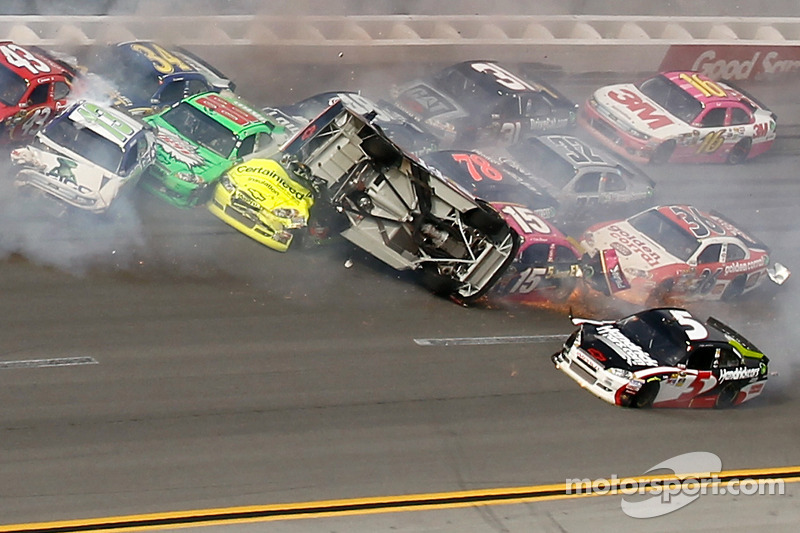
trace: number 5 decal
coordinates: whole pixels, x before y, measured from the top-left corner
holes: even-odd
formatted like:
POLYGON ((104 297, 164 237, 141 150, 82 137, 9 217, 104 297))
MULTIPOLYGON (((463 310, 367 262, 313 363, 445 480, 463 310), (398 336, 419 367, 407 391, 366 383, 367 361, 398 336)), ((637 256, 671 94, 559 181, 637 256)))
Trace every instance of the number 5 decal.
POLYGON ((691 340, 701 340, 708 337, 708 332, 704 325, 703 325, 695 319, 691 315, 688 311, 680 310, 670 310, 670 312, 680 325, 686 329, 687 337, 691 340))

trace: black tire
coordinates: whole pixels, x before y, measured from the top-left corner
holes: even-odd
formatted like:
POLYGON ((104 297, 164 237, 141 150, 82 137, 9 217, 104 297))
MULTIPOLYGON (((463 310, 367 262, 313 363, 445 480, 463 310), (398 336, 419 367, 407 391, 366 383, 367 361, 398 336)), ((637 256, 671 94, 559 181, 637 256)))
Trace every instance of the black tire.
POLYGON ((361 147, 365 154, 373 160, 378 165, 387 167, 398 165, 403 155, 390 143, 381 137, 375 135, 366 138, 361 142, 361 147))
POLYGON ((660 390, 660 384, 658 381, 646 382, 632 399, 630 405, 631 407, 638 408, 651 408, 660 390))
POLYGON ((715 408, 723 409, 733 407, 734 402, 738 395, 741 387, 732 383, 723 386, 718 395, 715 404, 715 408))
POLYGON ((743 293, 745 286, 746 280, 746 276, 742 275, 736 278, 726 287, 721 296, 721 301, 730 301, 738 297, 743 293))
POLYGON ((449 297, 457 294, 459 284, 454 280, 448 276, 440 274, 437 268, 434 264, 426 264, 422 266, 421 281, 422 285, 435 294, 441 296, 445 296, 449 297))
POLYGON ((743 138, 729 151, 727 159, 727 163, 733 165, 740 164, 747 160, 752 146, 752 138, 743 138))
POLYGON ((676 147, 676 140, 668 140, 657 147, 650 159, 650 163, 654 165, 659 165, 667 163, 670 159, 676 147))
POLYGON ((493 236, 505 229, 507 225, 502 216, 498 213, 490 206, 479 199, 478 204, 481 206, 468 211, 463 215, 462 220, 468 225, 489 236, 493 236))

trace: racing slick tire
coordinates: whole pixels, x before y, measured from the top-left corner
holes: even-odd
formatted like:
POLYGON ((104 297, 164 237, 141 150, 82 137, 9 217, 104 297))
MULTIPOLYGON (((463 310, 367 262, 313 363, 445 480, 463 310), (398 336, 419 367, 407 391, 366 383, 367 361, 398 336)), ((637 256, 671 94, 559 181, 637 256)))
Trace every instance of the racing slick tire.
POLYGON ((480 207, 469 210, 463 215, 462 219, 466 224, 487 235, 494 236, 503 229, 506 225, 504 220, 499 213, 498 213, 483 200, 476 199, 480 207))
POLYGON ((649 162, 654 165, 659 165, 667 163, 670 159, 676 147, 676 141, 671 139, 660 144, 655 150, 651 156, 649 162))
POLYGON ((660 383, 657 381, 652 381, 644 384, 641 388, 631 400, 630 406, 636 408, 651 408, 659 392, 660 388, 660 383))
POLYGON ((740 164, 747 160, 752 146, 752 138, 745 138, 737 142, 728 154, 726 162, 731 165, 735 165, 740 164))
POLYGON ((723 409, 733 407, 735 401, 738 396, 741 387, 731 383, 721 389, 715 402, 715 408, 723 409))
POLYGON ((402 154, 391 144, 377 135, 373 135, 363 140, 361 144, 362 151, 378 165, 386 167, 397 166, 402 159, 402 154))
POLYGON ((722 294, 720 298, 723 301, 730 301, 736 298, 742 294, 744 290, 746 282, 746 276, 740 275, 733 280, 725 289, 722 294))

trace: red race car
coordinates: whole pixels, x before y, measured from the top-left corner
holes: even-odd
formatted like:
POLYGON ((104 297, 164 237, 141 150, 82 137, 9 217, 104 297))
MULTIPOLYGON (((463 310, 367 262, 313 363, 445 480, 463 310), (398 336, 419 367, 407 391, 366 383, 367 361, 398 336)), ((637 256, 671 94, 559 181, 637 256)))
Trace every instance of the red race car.
MULTIPOLYGON (((791 274, 782 264, 772 262, 766 246, 743 231, 717 213, 708 213, 687 205, 669 205, 650 208, 624 220, 601 223, 590 227, 581 238, 581 245, 590 257, 598 257, 602 251, 611 249, 615 251, 623 272, 630 285, 630 289, 614 292, 617 297, 636 304, 659 303, 666 297, 676 297, 682 300, 715 299, 729 300, 757 287, 768 278, 781 285, 791 274)), ((596 287, 606 291, 602 284, 596 287)))
POLYGON ((0 131, 0 143, 18 142, 30 139, 59 112, 67 106, 67 97, 71 90, 75 72, 67 63, 36 47, 24 47, 8 41, 0 42, 0 123, 3 127, 0 131))

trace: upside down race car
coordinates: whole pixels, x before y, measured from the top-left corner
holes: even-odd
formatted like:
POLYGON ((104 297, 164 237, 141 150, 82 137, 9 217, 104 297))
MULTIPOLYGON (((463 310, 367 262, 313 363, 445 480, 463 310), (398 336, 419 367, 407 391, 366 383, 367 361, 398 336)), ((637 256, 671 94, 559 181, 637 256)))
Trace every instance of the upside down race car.
POLYGON ((372 122, 373 114, 362 116, 346 108, 341 101, 337 101, 281 148, 281 163, 289 173, 305 173, 304 181, 312 184, 318 192, 315 209, 330 207, 338 220, 334 223, 345 228, 340 232, 344 238, 395 269, 421 271, 424 285, 463 304, 474 302, 493 286, 516 256, 519 240, 517 234, 489 204, 475 197, 395 144, 372 122))
POLYGON ((609 403, 627 407, 727 407, 741 404, 761 394, 768 378, 768 358, 749 341, 729 327, 712 317, 703 323, 686 310, 677 308, 658 308, 643 311, 616 321, 610 320, 599 321, 580 318, 570 318, 579 328, 569 336, 561 350, 552 356, 555 366, 597 397, 609 403))
POLYGON ((743 231, 717 213, 708 213, 687 205, 669 205, 650 208, 627 219, 598 224, 587 229, 581 238, 581 245, 590 257, 598 257, 603 250, 615 249, 622 271, 630 284, 630 289, 616 292, 617 297, 635 304, 660 303, 665 298, 677 298, 682 301, 699 300, 730 300, 761 285, 767 278, 780 285, 791 275, 783 265, 771 261, 768 247, 743 231))
POLYGON ((593 93, 579 115, 579 123, 600 142, 623 156, 640 163, 694 162, 698 163, 723 162, 737 164, 768 151, 776 137, 776 115, 751 96, 723 82, 716 82, 697 72, 675 71, 662 73, 636 84, 620 84, 600 88, 593 93))

